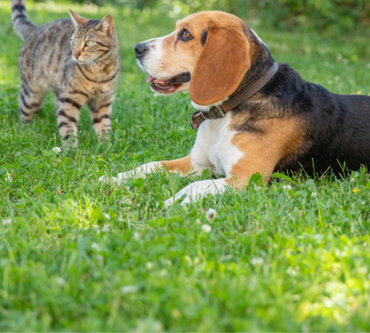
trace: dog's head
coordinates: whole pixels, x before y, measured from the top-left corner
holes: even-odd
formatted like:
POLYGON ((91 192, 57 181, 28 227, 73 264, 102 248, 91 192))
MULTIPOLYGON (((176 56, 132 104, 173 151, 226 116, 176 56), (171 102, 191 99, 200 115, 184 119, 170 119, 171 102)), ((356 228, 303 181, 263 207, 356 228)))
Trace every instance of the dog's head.
POLYGON ((175 31, 166 36, 152 39, 140 43, 135 46, 136 57, 140 66, 149 76, 147 82, 151 82, 151 89, 161 94, 171 94, 178 91, 190 92, 191 101, 202 106, 215 104, 229 96, 236 90, 251 65, 256 46, 265 46, 253 32, 240 18, 224 12, 216 11, 210 11, 193 14, 177 22, 175 31))

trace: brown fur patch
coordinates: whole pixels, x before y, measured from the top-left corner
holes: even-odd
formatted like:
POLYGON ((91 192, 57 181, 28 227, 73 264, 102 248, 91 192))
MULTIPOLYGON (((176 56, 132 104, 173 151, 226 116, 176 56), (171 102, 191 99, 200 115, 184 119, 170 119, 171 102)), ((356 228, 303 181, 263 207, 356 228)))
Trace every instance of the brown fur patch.
POLYGON ((231 95, 237 88, 241 82, 245 73, 250 68, 249 48, 249 44, 242 30, 242 24, 238 23, 226 28, 216 25, 209 30, 206 44, 200 55, 193 72, 190 90, 190 97, 196 103, 202 105, 209 105, 231 95))
POLYGON ((174 172, 178 171, 182 176, 189 174, 192 170, 193 166, 192 165, 191 156, 189 153, 189 155, 183 158, 178 159, 169 161, 164 161, 162 162, 165 166, 169 172, 174 172))
POLYGON ((250 178, 254 173, 260 173, 265 183, 269 181, 272 173, 279 161, 295 153, 304 144, 304 127, 299 117, 287 119, 274 119, 262 120, 255 124, 261 131, 261 133, 247 132, 237 133, 232 140, 231 143, 245 155, 235 164, 231 167, 231 174, 227 179, 227 183, 236 188, 241 188, 247 185, 250 178))

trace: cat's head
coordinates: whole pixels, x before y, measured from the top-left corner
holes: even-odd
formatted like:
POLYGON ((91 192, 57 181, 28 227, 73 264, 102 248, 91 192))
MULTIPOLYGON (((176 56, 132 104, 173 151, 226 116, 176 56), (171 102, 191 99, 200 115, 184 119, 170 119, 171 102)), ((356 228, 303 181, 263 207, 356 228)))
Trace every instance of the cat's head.
POLYGON ((118 44, 114 26, 114 21, 112 16, 108 14, 101 20, 87 19, 70 10, 70 16, 75 28, 74 34, 71 37, 72 58, 81 64, 87 64, 97 60, 103 60, 112 49, 114 47, 118 44))

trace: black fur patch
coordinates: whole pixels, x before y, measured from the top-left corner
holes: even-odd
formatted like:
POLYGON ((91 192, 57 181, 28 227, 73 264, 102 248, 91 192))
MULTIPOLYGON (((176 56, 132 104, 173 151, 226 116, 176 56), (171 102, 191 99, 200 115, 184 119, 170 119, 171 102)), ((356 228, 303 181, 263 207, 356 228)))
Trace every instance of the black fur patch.
POLYGON ((112 102, 105 104, 100 106, 99 109, 100 110, 106 107, 108 107, 112 105, 112 102))
POLYGON ((22 114, 25 116, 29 116, 29 114, 22 109, 19 109, 19 110, 21 113, 22 114))
MULTIPOLYGON (((363 165, 370 167, 370 96, 342 95, 332 93, 323 87, 303 80, 298 73, 287 64, 280 64, 279 69, 273 78, 257 93, 252 101, 246 101, 233 111, 233 116, 248 114, 245 121, 239 124, 236 130, 250 132, 261 136, 262 141, 264 133, 259 131, 254 125, 265 119, 277 118, 284 119, 295 119, 302 124, 303 141, 300 147, 283 158, 275 167, 275 171, 296 172, 303 170, 310 176, 324 173, 328 170, 332 170, 337 175, 344 174, 343 165, 350 170, 357 170, 363 165)), ((262 56, 246 74, 254 82, 260 75, 254 70, 258 69, 260 73, 270 67, 265 65, 273 58, 266 53, 266 59, 262 56)))
POLYGON ((23 5, 15 5, 12 7, 12 11, 16 10, 21 11, 25 10, 25 6, 23 5))
POLYGON ((14 23, 16 20, 22 20, 27 19, 27 16, 22 14, 18 14, 20 15, 15 16, 13 20, 14 23))
POLYGON ((62 103, 68 103, 77 108, 77 109, 81 109, 81 105, 78 103, 69 98, 61 98, 58 100, 62 103))
POLYGON ((69 125, 69 124, 65 122, 60 122, 62 123, 59 123, 58 127, 60 130, 61 127, 69 125))
POLYGON ((57 115, 60 116, 62 116, 66 118, 70 121, 77 124, 77 120, 76 118, 72 116, 68 116, 64 110, 60 110, 57 115))
POLYGON ((99 118, 93 119, 93 124, 95 124, 99 123, 104 119, 109 119, 112 117, 108 114, 107 114, 105 115, 104 115, 99 118))

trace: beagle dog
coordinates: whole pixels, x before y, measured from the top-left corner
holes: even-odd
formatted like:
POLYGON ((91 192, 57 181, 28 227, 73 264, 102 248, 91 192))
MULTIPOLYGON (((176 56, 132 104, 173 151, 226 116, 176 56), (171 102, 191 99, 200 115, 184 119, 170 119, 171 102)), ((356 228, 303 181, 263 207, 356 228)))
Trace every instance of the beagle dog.
POLYGON ((170 206, 174 200, 182 199, 183 204, 209 194, 221 193, 229 186, 236 189, 245 187, 253 174, 260 173, 266 184, 274 171, 295 172, 304 169, 307 174, 323 173, 331 168, 337 173, 343 172, 345 167, 354 170, 370 163, 370 97, 354 95, 340 95, 331 93, 322 86, 304 81, 297 72, 287 64, 275 62, 266 44, 239 17, 219 11, 197 12, 177 22, 175 30, 169 35, 139 43, 135 47, 138 64, 149 76, 147 81, 154 92, 165 95, 181 92, 189 92, 193 107, 198 110, 192 116, 191 125, 198 130, 195 143, 189 155, 176 160, 148 163, 111 179, 117 181, 133 177, 142 177, 160 168, 183 175, 199 174, 205 169, 225 177, 216 179, 193 182, 164 203, 170 206))

